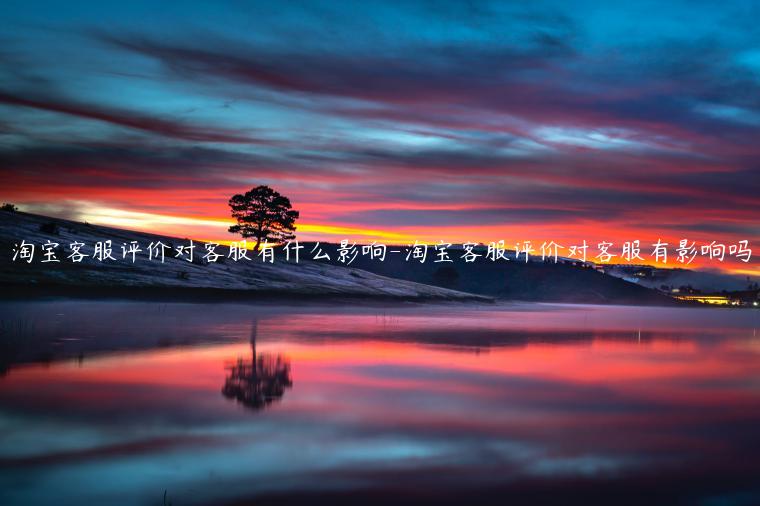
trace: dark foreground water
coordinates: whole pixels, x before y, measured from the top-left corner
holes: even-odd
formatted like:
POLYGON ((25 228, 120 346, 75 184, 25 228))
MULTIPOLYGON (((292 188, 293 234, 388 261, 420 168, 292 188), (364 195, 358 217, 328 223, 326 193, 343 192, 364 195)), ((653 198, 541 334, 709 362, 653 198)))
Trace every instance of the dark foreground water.
POLYGON ((56 301, 1 304, 0 451, 0 504, 174 504, 382 503, 607 504, 760 504, 760 336, 757 332, 760 311, 544 305, 351 307, 345 306, 295 307, 207 304, 56 301))

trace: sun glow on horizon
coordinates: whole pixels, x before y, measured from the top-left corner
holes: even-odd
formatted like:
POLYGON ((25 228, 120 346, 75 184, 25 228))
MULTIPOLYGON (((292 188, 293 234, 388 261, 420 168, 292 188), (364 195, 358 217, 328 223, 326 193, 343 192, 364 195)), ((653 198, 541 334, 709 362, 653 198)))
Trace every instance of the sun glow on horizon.
MULTIPOLYGON (((483 244, 513 237, 524 237, 516 227, 433 227, 416 231, 408 227, 400 227, 400 231, 393 231, 349 225, 297 222, 297 235, 302 242, 313 241, 338 242, 345 239, 358 244, 377 242, 388 244, 403 245, 421 244, 434 245, 444 241, 456 244, 471 242, 483 244), (479 237, 488 238, 479 241, 479 237)), ((185 237, 204 242, 213 242, 227 246, 243 238, 230 238, 227 228, 235 222, 230 218, 189 216, 144 212, 94 205, 89 205, 74 214, 76 219, 99 225, 110 226, 163 235, 185 237)), ((626 262, 617 255, 609 264, 627 263, 665 268, 684 268, 696 270, 707 268, 737 275, 758 276, 760 272, 750 263, 726 261, 722 263, 703 261, 698 257, 692 265, 685 265, 675 262, 674 256, 670 254, 667 263, 656 262, 648 256, 648 243, 643 239, 642 246, 643 261, 626 262)), ((590 240, 587 260, 604 266, 605 264, 594 259, 595 243, 590 240)), ((532 256, 540 255, 541 241, 528 239, 534 249, 532 256)), ((565 251, 560 251, 559 256, 567 256, 567 242, 565 237, 558 241, 565 246, 565 251)), ((504 243, 507 250, 513 250, 516 244, 509 240, 504 243)), ((521 232, 525 234, 537 231, 523 228, 521 232)), ((670 241, 670 247, 676 246, 678 241, 670 241)))

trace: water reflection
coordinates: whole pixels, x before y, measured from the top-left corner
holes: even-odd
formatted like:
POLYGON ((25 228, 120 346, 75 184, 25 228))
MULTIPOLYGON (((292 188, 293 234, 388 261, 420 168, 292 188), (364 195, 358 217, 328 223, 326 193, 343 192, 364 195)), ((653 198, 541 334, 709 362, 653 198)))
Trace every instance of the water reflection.
POLYGON ((0 321, 29 320, 29 325, 13 325, 15 351, 7 374, 0 378, 0 504, 160 504, 165 489, 173 504, 294 504, 371 504, 473 504, 620 503, 675 504, 759 504, 760 341, 754 332, 760 312, 740 311, 519 305, 499 307, 402 306, 393 308, 283 307, 167 305, 159 310, 144 304, 66 302, 0 306, 0 321))
POLYGON ((228 366, 228 373, 221 393, 229 399, 235 399, 247 407, 257 410, 262 409, 274 401, 282 398, 286 388, 292 387, 290 360, 279 354, 261 353, 257 355, 256 344, 258 322, 254 319, 251 334, 251 360, 246 362, 243 357, 239 357, 236 363, 228 366))

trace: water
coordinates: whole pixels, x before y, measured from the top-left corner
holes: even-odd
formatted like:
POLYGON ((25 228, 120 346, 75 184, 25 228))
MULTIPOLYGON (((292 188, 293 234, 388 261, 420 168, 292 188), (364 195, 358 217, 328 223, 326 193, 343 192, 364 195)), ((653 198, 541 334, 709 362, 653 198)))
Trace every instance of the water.
POLYGON ((760 337, 757 333, 759 311, 546 305, 411 305, 358 307, 50 301, 2 304, 0 315, 3 342, 0 384, 0 504, 164 504, 180 505, 303 502, 405 502, 583 503, 760 504, 760 337))

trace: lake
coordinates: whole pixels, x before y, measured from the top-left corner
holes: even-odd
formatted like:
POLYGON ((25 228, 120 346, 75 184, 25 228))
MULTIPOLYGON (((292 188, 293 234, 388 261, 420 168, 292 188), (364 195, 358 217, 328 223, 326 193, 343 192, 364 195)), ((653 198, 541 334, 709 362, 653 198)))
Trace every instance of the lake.
POLYGON ((533 304, 443 305, 342 305, 211 304, 54 300, 1 303, 2 354, 0 384, 0 505, 71 504, 194 504, 367 503, 558 503, 760 504, 760 311, 713 308, 666 308, 533 304))

